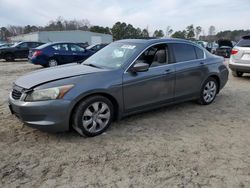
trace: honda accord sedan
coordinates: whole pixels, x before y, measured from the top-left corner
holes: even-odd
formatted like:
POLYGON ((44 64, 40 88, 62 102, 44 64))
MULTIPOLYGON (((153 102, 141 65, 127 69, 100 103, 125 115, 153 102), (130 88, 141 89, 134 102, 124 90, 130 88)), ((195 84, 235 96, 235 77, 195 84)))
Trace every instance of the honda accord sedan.
POLYGON ((80 135, 93 136, 101 134, 108 128, 112 121, 117 120, 128 115, 158 108, 162 106, 185 101, 194 100, 198 101, 201 105, 207 105, 213 102, 216 96, 225 85, 228 79, 228 71, 226 67, 223 63, 223 58, 211 54, 201 47, 189 41, 177 39, 166 39, 134 40, 123 40, 112 43, 89 58, 83 64, 70 64, 43 70, 33 72, 21 77, 14 82, 12 91, 9 96, 9 105, 11 112, 23 121, 27 125, 41 130, 55 132, 69 130, 72 126, 80 135))

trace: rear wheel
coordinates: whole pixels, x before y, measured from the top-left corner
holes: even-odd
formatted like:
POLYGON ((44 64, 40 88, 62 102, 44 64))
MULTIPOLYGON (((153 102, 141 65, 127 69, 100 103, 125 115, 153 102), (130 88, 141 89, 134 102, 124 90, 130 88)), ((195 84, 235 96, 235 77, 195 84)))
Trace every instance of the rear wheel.
POLYGON ((58 65, 58 63, 55 59, 51 59, 50 61, 49 59, 48 66, 49 67, 53 67, 58 65))
POLYGON ((232 75, 235 77, 242 77, 243 76, 243 72, 237 71, 232 71, 232 75))
POLYGON ((201 89, 200 93, 200 97, 198 101, 198 102, 203 105, 207 105, 212 103, 216 97, 218 89, 218 84, 217 80, 211 77, 207 79, 204 83, 201 89))
POLYGON ((113 105, 110 101, 110 100, 105 97, 101 96, 93 96, 86 99, 79 104, 76 108, 73 115, 73 128, 81 135, 85 135, 91 137, 98 135, 102 133, 108 128, 111 123, 113 119, 113 105))
POLYGON ((11 61, 15 61, 13 60, 15 59, 13 54, 9 53, 5 55, 5 60, 9 62, 11 61))

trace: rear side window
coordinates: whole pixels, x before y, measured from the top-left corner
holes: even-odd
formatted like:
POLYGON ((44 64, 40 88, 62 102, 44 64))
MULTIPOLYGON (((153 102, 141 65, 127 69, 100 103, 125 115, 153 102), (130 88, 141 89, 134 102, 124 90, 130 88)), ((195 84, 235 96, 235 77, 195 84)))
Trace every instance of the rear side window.
POLYGON ((241 47, 250 47, 250 39, 243 39, 239 41, 236 46, 241 47))
POLYGON ((66 44, 55 44, 57 45, 53 45, 52 48, 57 51, 69 51, 68 45, 66 44))
POLYGON ((195 49, 193 45, 178 43, 174 44, 173 45, 173 49, 175 56, 176 62, 180 62, 194 60, 196 59, 196 54, 195 49))
POLYGON ((203 59, 204 58, 204 54, 203 50, 199 49, 201 48, 195 47, 194 46, 197 57, 197 59, 203 59))

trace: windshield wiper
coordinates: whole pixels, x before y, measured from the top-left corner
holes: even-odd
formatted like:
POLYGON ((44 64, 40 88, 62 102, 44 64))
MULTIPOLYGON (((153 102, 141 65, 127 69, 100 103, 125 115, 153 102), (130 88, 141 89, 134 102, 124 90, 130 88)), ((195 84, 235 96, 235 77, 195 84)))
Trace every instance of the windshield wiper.
POLYGON ((85 64, 83 62, 83 65, 89 66, 102 69, 102 67, 96 66, 98 65, 92 64, 91 63, 85 64))

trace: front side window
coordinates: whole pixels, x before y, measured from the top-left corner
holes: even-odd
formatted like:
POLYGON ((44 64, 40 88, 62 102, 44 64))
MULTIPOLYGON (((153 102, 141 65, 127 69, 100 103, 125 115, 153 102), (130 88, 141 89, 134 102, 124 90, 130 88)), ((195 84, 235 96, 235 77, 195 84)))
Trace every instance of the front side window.
POLYGON ((173 49, 175 56, 176 62, 180 62, 194 60, 196 59, 196 54, 194 46, 192 45, 181 43, 175 43, 177 44, 173 44, 173 49))
POLYGON ((84 52, 85 50, 85 49, 77 45, 73 44, 71 44, 70 47, 71 51, 76 52, 84 52))
POLYGON ((19 44, 19 47, 22 48, 28 48, 28 44, 26 42, 24 43, 19 44))
POLYGON ((156 45, 152 47, 151 47, 145 51, 143 53, 137 60, 136 62, 141 62, 149 64, 150 67, 155 67, 164 65, 168 63, 169 63, 169 53, 168 46, 165 44, 158 44, 160 45, 156 45))
POLYGON ((111 69, 116 69, 120 67, 125 63, 141 48, 141 44, 135 43, 115 42, 117 43, 112 43, 103 49, 99 51, 86 60, 83 64, 90 64, 100 67, 111 69))

